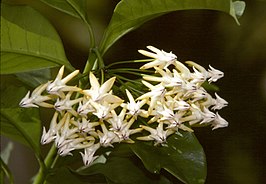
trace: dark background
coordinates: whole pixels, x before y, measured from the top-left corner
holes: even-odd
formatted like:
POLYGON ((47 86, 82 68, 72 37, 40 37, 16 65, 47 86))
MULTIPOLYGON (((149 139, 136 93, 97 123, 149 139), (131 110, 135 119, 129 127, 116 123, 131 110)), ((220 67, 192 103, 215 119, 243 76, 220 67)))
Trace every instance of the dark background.
MULTIPOLYGON (((198 128, 194 131, 206 153, 208 168, 207 184, 258 184, 266 182, 266 148, 266 34, 266 0, 246 0, 246 9, 240 20, 240 27, 236 24, 232 17, 224 13, 213 11, 204 11, 196 10, 171 13, 151 21, 125 36, 114 45, 107 53, 104 58, 105 63, 109 63, 120 60, 138 59, 143 58, 136 50, 143 49, 148 45, 152 45, 168 52, 173 51, 180 61, 192 60, 207 68, 209 64, 225 72, 225 76, 216 83, 220 87, 219 95, 229 102, 228 106, 219 112, 229 123, 229 127, 213 131, 209 128, 198 128)), ((75 67, 82 69, 85 64, 89 47, 84 26, 76 20, 48 7, 42 9, 39 3, 31 3, 31 6, 40 11, 51 21, 63 39, 68 58, 75 67)), ((100 0, 89 4, 88 11, 97 34, 97 40, 99 40, 110 19, 112 11, 118 1, 110 1, 100 0)), ((19 160, 15 158, 10 162, 15 165, 13 169, 18 168, 18 164, 29 164, 32 160, 19 160)), ((21 151, 20 158, 23 153, 31 157, 29 150, 15 146, 17 150, 21 151)), ((36 170, 19 177, 28 179, 36 170)))

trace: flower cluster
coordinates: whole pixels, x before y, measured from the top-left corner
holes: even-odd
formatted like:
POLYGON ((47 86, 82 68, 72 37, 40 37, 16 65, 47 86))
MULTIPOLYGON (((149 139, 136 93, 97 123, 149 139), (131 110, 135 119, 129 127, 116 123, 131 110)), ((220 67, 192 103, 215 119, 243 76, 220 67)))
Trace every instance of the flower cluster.
POLYGON ((178 133, 179 129, 186 131, 193 131, 190 127, 196 125, 211 125, 214 129, 228 126, 227 121, 220 117, 217 111, 227 105, 227 102, 215 93, 215 99, 201 86, 205 82, 215 82, 222 77, 224 73, 211 67, 208 71, 201 66, 189 60, 187 64, 193 68, 191 72, 185 65, 178 61, 176 56, 172 53, 168 53, 151 46, 147 46, 152 52, 141 50, 138 51, 145 56, 154 58, 154 60, 142 66, 140 69, 148 69, 152 68, 155 70, 154 75, 144 75, 142 81, 143 85, 147 87, 148 92, 135 99, 130 92, 126 88, 127 102, 112 93, 112 87, 116 79, 114 76, 101 84, 92 72, 89 73, 90 89, 82 89, 76 86, 66 84, 80 72, 76 70, 63 78, 64 66, 61 67, 55 80, 39 86, 32 93, 28 92, 24 98, 20 101, 20 107, 39 107, 54 108, 55 112, 52 119, 48 131, 44 126, 41 141, 42 145, 54 141, 58 149, 58 154, 62 156, 68 155, 72 155, 71 151, 81 149, 85 150, 81 154, 85 165, 89 165, 96 159, 95 152, 101 147, 113 147, 113 144, 123 142, 130 143, 134 143, 130 135, 144 131, 148 133, 144 136, 137 137, 138 140, 153 141, 155 145, 162 144, 166 144, 167 137, 174 133, 178 133), (140 118, 147 122, 138 126, 131 126, 140 118))

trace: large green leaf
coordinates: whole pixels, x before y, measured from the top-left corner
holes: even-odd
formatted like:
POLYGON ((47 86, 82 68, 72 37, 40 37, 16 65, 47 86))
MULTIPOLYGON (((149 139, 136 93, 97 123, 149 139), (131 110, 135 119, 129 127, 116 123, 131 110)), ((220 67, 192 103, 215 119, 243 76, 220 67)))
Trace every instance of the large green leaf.
POLYGON ((36 70, 28 72, 18 73, 16 74, 17 78, 25 84, 29 86, 34 88, 40 85, 41 84, 43 84, 50 80, 51 80, 52 76, 51 73, 51 69, 43 69, 41 70, 36 70))
POLYGON ((115 9, 111 20, 109 25, 106 30, 102 41, 100 45, 100 52, 105 53, 109 47, 113 44, 120 38, 127 33, 135 29, 144 23, 161 15, 171 12, 179 10, 198 9, 205 9, 221 11, 231 14, 236 20, 235 11, 232 11, 233 6, 231 0, 121 0, 117 5, 115 9))
MULTIPOLYGON (((1 107, 0 111, 1 129, 1 134, 13 140, 17 141, 26 145, 36 151, 39 151, 41 128, 41 123, 39 117, 39 113, 38 109, 29 108, 29 109, 19 108, 18 104, 27 92, 27 91, 24 87, 20 87, 12 85, 3 85, 4 81, 1 81, 1 107)), ((8 81, 13 81, 14 83, 17 81, 6 79, 8 81)))
POLYGON ((1 118, 1 135, 3 135, 9 138, 22 143, 32 148, 33 150, 38 151, 39 149, 40 133, 41 127, 41 123, 39 119, 37 118, 38 116, 38 111, 35 110, 37 109, 31 109, 9 108, 1 108, 0 112, 1 118))
POLYGON ((178 135, 172 135, 168 140, 167 146, 160 147, 156 147, 148 143, 138 142, 130 146, 135 153, 142 161, 147 169, 151 172, 155 173, 159 173, 162 168, 164 169, 183 182, 189 184, 199 184, 205 182, 206 174, 206 163, 204 151, 196 138, 193 134, 188 132, 184 132, 182 137, 178 135))
POLYGON ((89 176, 97 174, 101 174, 105 176, 107 179, 108 183, 113 184, 137 184, 135 183, 142 184, 168 184, 170 183, 168 179, 161 175, 149 173, 148 171, 141 167, 142 164, 137 162, 139 161, 133 158, 135 157, 110 156, 105 164, 95 164, 79 173, 82 175, 89 176))
POLYGON ((73 70, 73 68, 66 58, 63 46, 59 36, 55 30, 47 20, 35 10, 27 6, 10 6, 3 3, 1 5, 2 14, 1 19, 1 74, 7 74, 30 71, 40 69, 54 67, 60 65, 65 65, 69 70, 73 70))
POLYGON ((87 1, 85 0, 41 0, 41 1, 58 10, 68 14, 77 18, 80 18, 80 16, 75 9, 66 1, 68 1, 73 4, 78 8, 79 12, 81 12, 85 18, 86 16, 86 9, 87 1))

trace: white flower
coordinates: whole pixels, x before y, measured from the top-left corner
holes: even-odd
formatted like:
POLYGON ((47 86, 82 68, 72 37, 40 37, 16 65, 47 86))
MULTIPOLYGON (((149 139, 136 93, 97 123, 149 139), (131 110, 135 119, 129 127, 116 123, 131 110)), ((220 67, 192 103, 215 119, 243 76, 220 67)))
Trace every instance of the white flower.
POLYGON ((99 83, 97 79, 93 73, 91 71, 89 75, 89 76, 91 87, 89 90, 82 90, 81 94, 82 93, 87 96, 89 96, 92 101, 96 102, 105 101, 111 103, 122 103, 123 101, 118 97, 114 95, 112 95, 111 89, 114 83, 116 78, 114 77, 111 78, 105 82, 101 85, 99 83))
POLYGON ((106 147, 113 147, 112 143, 113 145, 113 143, 120 142, 120 141, 116 134, 112 131, 107 131, 103 133, 102 134, 99 130, 98 132, 99 138, 100 138, 100 142, 101 146, 106 147))
POLYGON ((172 128, 177 126, 181 124, 180 120, 182 117, 186 112, 182 112, 182 111, 175 112, 172 110, 168 108, 164 105, 164 109, 165 110, 157 112, 163 117, 160 117, 158 121, 158 122, 162 122, 169 125, 168 126, 167 128, 172 128))
POLYGON ((76 133, 78 132, 78 128, 77 127, 71 128, 70 127, 70 119, 71 115, 70 113, 66 113, 64 117, 64 123, 60 129, 56 132, 56 136, 55 143, 57 147, 60 147, 69 142, 68 138, 74 138, 79 136, 76 133))
POLYGON ((81 155, 83 160, 84 165, 87 166, 91 165, 92 163, 98 156, 94 156, 95 152, 100 148, 100 144, 98 143, 96 144, 94 144, 84 149, 84 153, 80 152, 81 155))
MULTIPOLYGON (((57 126, 57 124, 58 112, 55 112, 51 121, 49 130, 48 131, 47 133, 45 127, 43 127, 43 130, 41 140, 41 144, 47 144, 54 140, 57 137, 55 136, 60 127, 57 126)), ((64 119, 65 115, 61 120, 61 121, 63 120, 64 122, 65 117, 64 119)))
POLYGON ((72 151, 78 149, 83 149, 88 147, 92 145, 94 142, 95 141, 94 138, 90 137, 80 137, 78 138, 70 139, 65 142, 65 144, 61 145, 58 150, 58 154, 61 156, 71 155, 72 156, 71 150, 72 151), (89 142, 87 141, 90 140, 89 142))
POLYGON ((184 117, 183 117, 179 120, 183 123, 184 122, 189 122, 190 125, 194 125, 194 124, 198 123, 203 120, 204 116, 203 118, 203 114, 201 110, 201 109, 194 104, 191 104, 190 111, 190 115, 188 115, 184 117))
POLYGON ((143 117, 147 117, 148 115, 146 111, 140 108, 148 101, 146 99, 140 100, 136 102, 133 97, 131 93, 126 89, 126 93, 129 100, 130 101, 126 104, 121 104, 122 107, 127 109, 129 111, 128 114, 129 114, 135 118, 139 115, 143 117))
POLYGON ((212 82, 216 82, 216 81, 224 76, 224 73, 221 71, 216 69, 209 65, 210 70, 209 68, 208 73, 208 77, 209 77, 208 81, 211 83, 212 82))
POLYGON ((174 87, 181 86, 183 82, 180 75, 179 74, 176 70, 173 70, 173 74, 170 70, 166 69, 165 69, 166 71, 163 70, 157 67, 154 67, 155 69, 162 77, 158 77, 149 75, 145 75, 144 74, 143 79, 150 81, 152 81, 161 82, 163 86, 168 87, 174 87))
POLYGON ((141 137, 137 137, 138 140, 142 140, 147 141, 154 140, 154 145, 162 144, 162 146, 165 142, 166 144, 166 140, 168 136, 174 133, 174 131, 169 129, 165 130, 164 130, 162 121, 160 122, 157 127, 158 128, 154 129, 148 126, 141 125, 139 126, 145 130, 150 132, 150 135, 141 137))
POLYGON ((206 80, 208 76, 208 73, 205 68, 198 64, 192 61, 186 61, 187 64, 193 67, 194 73, 191 74, 191 78, 194 79, 190 82, 195 83, 200 83, 200 84, 206 80))
POLYGON ((79 107, 78 105, 77 113, 83 117, 87 117, 87 114, 90 113, 95 112, 95 110, 91 104, 91 101, 90 100, 86 100, 84 97, 82 102, 79 102, 79 107))
POLYGON ((164 68, 168 68, 167 67, 175 62, 177 58, 172 52, 168 53, 162 50, 160 50, 152 46, 147 46, 148 49, 154 52, 154 53, 143 50, 138 50, 138 52, 148 57, 154 58, 155 60, 146 64, 141 67, 141 69, 146 69, 154 67, 164 68))
POLYGON ((222 98, 216 93, 215 92, 216 99, 213 99, 214 103, 213 101, 214 106, 210 109, 214 110, 218 110, 221 109, 229 104, 228 103, 228 102, 222 98))
POLYGON ((80 133, 89 133, 91 131, 95 131, 95 128, 93 128, 99 125, 99 122, 90 122, 90 120, 88 120, 84 117, 82 117, 82 121, 80 122, 79 120, 75 121, 74 121, 76 125, 77 122, 77 126, 80 133))
POLYGON ((207 108, 205 107, 203 107, 202 116, 203 114, 203 120, 199 123, 201 124, 208 123, 212 121, 216 118, 216 115, 207 108))
POLYGON ((211 122, 211 126, 213 127, 212 130, 214 130, 218 128, 223 128, 228 126, 228 122, 219 115, 217 111, 215 119, 213 119, 215 120, 211 122))
POLYGON ((164 99, 164 95, 166 91, 165 87, 160 83, 160 84, 154 86, 149 83, 145 81, 142 81, 142 83, 146 86, 151 89, 151 91, 146 93, 136 99, 139 100, 146 99, 146 100, 150 99, 150 102, 148 112, 150 113, 153 109, 155 106, 157 101, 162 101, 164 99))
POLYGON ((208 98, 207 97, 207 93, 205 89, 204 88, 200 88, 200 89, 195 90, 197 91, 192 92, 191 97, 193 103, 200 100, 208 98))
POLYGON ((72 115, 77 116, 77 112, 74 110, 72 106, 75 104, 79 103, 82 99, 83 98, 80 98, 72 100, 70 99, 73 92, 71 90, 65 97, 65 98, 60 100, 59 97, 57 100, 54 106, 54 107, 57 111, 61 112, 65 110, 71 113, 72 115))
POLYGON ((64 114, 64 115, 57 124, 58 114, 58 112, 55 112, 51 121, 49 129, 46 133, 46 131, 45 127, 43 127, 43 131, 41 139, 41 144, 47 144, 54 140, 56 137, 56 135, 58 132, 62 127, 65 123, 68 116, 68 113, 64 114))
POLYGON ((206 76, 200 72, 193 66, 194 73, 191 74, 191 81, 190 82, 195 84, 199 84, 197 83, 201 84, 206 80, 206 76))
POLYGON ((172 101, 173 105, 173 110, 184 111, 188 110, 190 107, 190 106, 186 101, 180 100, 175 100, 173 103, 172 101))
POLYGON ((49 94, 54 94, 62 98, 64 97, 64 91, 80 91, 81 89, 75 86, 67 86, 66 83, 70 81, 73 78, 79 73, 79 70, 76 70, 71 73, 64 78, 63 79, 64 67, 63 65, 60 69, 56 78, 53 82, 49 82, 47 87, 46 89, 49 94))
POLYGON ((111 124, 112 128, 109 130, 118 131, 122 128, 122 127, 124 124, 124 120, 126 112, 126 110, 127 109, 123 108, 118 116, 114 110, 111 111, 111 117, 108 119, 106 120, 111 124))
POLYGON ((114 109, 114 108, 118 106, 111 104, 107 102, 105 102, 102 104, 97 103, 95 102, 91 102, 92 106, 96 109, 96 111, 92 113, 100 119, 106 119, 110 117, 110 111, 114 109))
POLYGON ((20 101, 19 105, 22 107, 28 108, 31 107, 36 107, 38 108, 40 106, 48 108, 53 108, 53 105, 50 104, 43 101, 51 100, 50 99, 52 98, 48 95, 44 96, 41 95, 43 91, 44 91, 48 84, 47 82, 46 84, 42 84, 35 89, 30 96, 30 91, 28 91, 28 92, 24 98, 20 101))

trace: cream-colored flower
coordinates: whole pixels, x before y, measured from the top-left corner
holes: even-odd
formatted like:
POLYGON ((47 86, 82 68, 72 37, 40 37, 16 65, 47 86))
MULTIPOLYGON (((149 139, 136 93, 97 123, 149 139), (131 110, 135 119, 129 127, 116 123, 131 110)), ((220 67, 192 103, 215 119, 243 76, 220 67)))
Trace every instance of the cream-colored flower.
POLYGON ((217 110, 222 109, 222 108, 227 106, 228 104, 228 102, 222 98, 216 93, 215 92, 216 99, 213 99, 213 105, 211 109, 213 110, 217 110))
POLYGON ((54 105, 54 108, 58 111, 60 112, 65 111, 67 111, 71 113, 72 115, 76 116, 78 115, 76 111, 77 110, 74 110, 72 106, 78 103, 82 100, 82 98, 78 98, 78 99, 71 100, 71 97, 73 93, 73 91, 69 91, 67 95, 66 95, 64 99, 59 99, 59 97, 54 105))
POLYGON ((149 132, 150 132, 150 135, 141 137, 137 137, 138 140, 149 141, 154 141, 154 144, 155 146, 159 144, 164 145, 166 143, 167 137, 175 132, 176 131, 174 131, 170 129, 164 130, 163 124, 164 123, 160 122, 157 127, 158 128, 154 129, 148 126, 140 125, 140 127, 149 132))
POLYGON ((51 96, 49 95, 43 96, 41 95, 48 85, 48 83, 44 84, 42 84, 35 89, 30 96, 30 91, 28 91, 28 92, 24 98, 20 101, 19 105, 22 107, 27 108, 32 107, 36 107, 38 108, 40 106, 48 108, 53 108, 53 104, 52 106, 51 104, 44 102, 51 99, 51 96))
POLYGON ((168 87, 174 87, 181 86, 183 82, 183 80, 179 74, 174 68, 173 73, 170 70, 166 69, 165 70, 165 71, 157 67, 154 67, 157 72, 162 76, 160 77, 148 75, 144 75, 143 78, 144 79, 150 81, 161 82, 163 86, 168 87))
POLYGON ((114 95, 112 95, 112 93, 111 89, 114 83, 116 78, 114 77, 111 78, 105 82, 101 85, 99 84, 98 80, 92 72, 90 72, 89 77, 91 88, 87 90, 82 90, 81 94, 82 93, 90 98, 91 100, 92 101, 100 103, 101 101, 105 101, 111 103, 121 103, 124 101, 118 97, 114 95))
POLYGON ((207 80, 211 83, 212 82, 216 82, 216 81, 224 76, 224 73, 221 71, 214 68, 210 65, 209 66, 210 69, 208 71, 208 75, 209 79, 207 80))
POLYGON ((191 82, 196 83, 200 83, 200 84, 206 80, 208 76, 208 73, 206 69, 200 65, 192 61, 186 61, 187 64, 193 67, 194 73, 193 72, 191 76, 192 80, 191 82))
POLYGON ((148 57, 154 58, 155 60, 146 64, 141 67, 141 69, 146 69, 154 67, 164 68, 168 68, 167 67, 175 62, 177 58, 172 52, 168 53, 162 50, 160 50, 152 46, 147 46, 148 49, 151 50, 152 52, 149 52, 144 50, 138 50, 138 52, 148 57))
POLYGON ((64 91, 80 91, 81 89, 75 86, 67 86, 66 83, 68 82, 76 76, 79 72, 79 70, 76 70, 71 73, 65 77, 63 79, 64 67, 63 65, 60 69, 56 78, 52 83, 50 80, 46 89, 49 94, 54 94, 62 98, 64 97, 64 91))
POLYGON ((213 127, 212 130, 214 130, 218 128, 223 128, 228 126, 228 122, 217 113, 219 112, 216 112, 216 116, 214 120, 214 121, 211 122, 211 126, 213 127))
POLYGON ((80 152, 81 155, 83 160, 84 165, 87 166, 91 165, 93 162, 98 156, 94 156, 95 152, 100 148, 100 143, 96 143, 98 144, 94 144, 84 149, 84 153, 80 152))
POLYGON ((137 116, 148 117, 148 112, 143 109, 140 108, 145 104, 146 104, 147 100, 146 99, 135 101, 131 93, 126 89, 126 93, 129 100, 129 101, 130 102, 121 104, 122 107, 127 109, 128 111, 127 115, 128 113, 131 117, 132 115, 136 120, 137 116))
POLYGON ((137 100, 141 100, 145 99, 150 102, 149 105, 148 113, 151 113, 155 106, 157 101, 162 101, 164 98, 164 94, 166 93, 166 89, 165 88, 161 83, 154 86, 151 84, 145 81, 142 81, 143 84, 148 87, 151 91, 146 93, 141 96, 137 98, 137 100))

